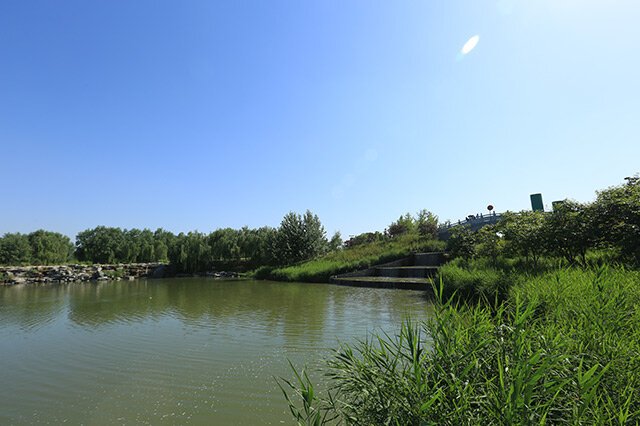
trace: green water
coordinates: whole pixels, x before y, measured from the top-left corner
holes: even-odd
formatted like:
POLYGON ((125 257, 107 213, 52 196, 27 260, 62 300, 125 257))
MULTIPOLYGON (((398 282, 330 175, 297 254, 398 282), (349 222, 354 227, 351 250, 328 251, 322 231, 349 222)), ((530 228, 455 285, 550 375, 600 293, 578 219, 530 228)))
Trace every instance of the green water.
POLYGON ((211 279, 176 279, 67 284, 41 287, 22 285, 0 289, 0 424, 67 423, 76 424, 291 424, 292 420, 273 376, 291 377, 286 358, 299 365, 304 362, 315 365, 338 340, 351 342, 373 330, 394 332, 403 314, 410 311, 414 319, 428 316, 429 306, 420 292, 379 289, 367 289, 316 284, 281 283, 257 281, 218 281, 211 279))

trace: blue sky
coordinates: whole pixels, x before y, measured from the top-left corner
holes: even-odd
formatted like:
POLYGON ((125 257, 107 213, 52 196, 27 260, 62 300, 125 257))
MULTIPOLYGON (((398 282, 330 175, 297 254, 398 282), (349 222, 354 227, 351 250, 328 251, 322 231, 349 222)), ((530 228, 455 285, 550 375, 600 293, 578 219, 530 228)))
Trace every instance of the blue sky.
POLYGON ((623 182, 623 178, 640 171, 640 48, 640 2, 615 0, 463 1, 172 1, 13 1, 0 3, 0 232, 27 232, 43 228, 71 235, 97 225, 208 232, 219 227, 276 226, 288 211, 317 213, 330 234, 338 229, 345 236, 384 228, 401 214, 427 208, 444 219, 456 220, 493 204, 498 211, 529 209, 529 193, 542 192, 546 205, 557 199, 593 200, 596 190, 623 182), (461 56, 462 45, 474 35, 481 37, 474 51, 461 56))

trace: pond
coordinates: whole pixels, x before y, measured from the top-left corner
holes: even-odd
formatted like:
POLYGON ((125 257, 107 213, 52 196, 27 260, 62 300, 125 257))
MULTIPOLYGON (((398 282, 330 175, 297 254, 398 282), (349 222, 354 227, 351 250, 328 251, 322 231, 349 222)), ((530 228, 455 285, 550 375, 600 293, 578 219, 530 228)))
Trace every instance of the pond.
POLYGON ((339 341, 352 342, 372 331, 395 332, 404 314, 410 313, 415 320, 429 316, 430 306, 420 291, 358 288, 319 284, 229 280, 225 281, 203 278, 175 278, 171 279, 66 284, 46 286, 22 285, 0 289, 0 424, 64 423, 82 424, 292 424, 292 418, 273 376, 291 378, 287 358, 299 367, 306 363, 314 367, 339 341))

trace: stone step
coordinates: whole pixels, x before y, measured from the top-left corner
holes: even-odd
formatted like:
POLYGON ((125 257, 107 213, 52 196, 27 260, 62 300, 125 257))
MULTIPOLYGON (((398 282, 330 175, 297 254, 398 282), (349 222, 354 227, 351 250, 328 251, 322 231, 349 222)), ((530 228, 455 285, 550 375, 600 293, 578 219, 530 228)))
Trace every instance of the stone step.
POLYGON ((334 277, 332 283, 340 285, 377 288, 391 288, 398 289, 421 290, 426 290, 431 288, 431 279, 425 278, 400 278, 373 276, 365 276, 361 277, 354 277, 340 278, 334 277))
POLYGON ((430 253, 414 253, 412 256, 412 261, 413 265, 420 266, 439 266, 443 264, 445 260, 444 253, 442 252, 432 252, 430 253))
POLYGON ((405 258, 390 262, 369 267, 369 268, 337 275, 331 277, 331 282, 339 284, 397 288, 423 288, 425 284, 430 282, 430 278, 436 276, 439 266, 445 262, 444 252, 432 252, 430 253, 415 253, 405 258))
POLYGON ((425 278, 435 276, 439 268, 438 266, 403 266, 401 267, 375 267, 375 276, 386 277, 411 278, 425 278))

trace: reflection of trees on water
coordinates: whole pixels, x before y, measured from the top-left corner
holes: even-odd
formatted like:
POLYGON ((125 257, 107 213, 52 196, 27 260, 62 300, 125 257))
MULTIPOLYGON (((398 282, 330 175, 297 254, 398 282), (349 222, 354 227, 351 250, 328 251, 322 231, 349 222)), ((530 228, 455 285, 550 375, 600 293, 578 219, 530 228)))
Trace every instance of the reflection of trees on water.
POLYGON ((50 323, 64 311, 66 303, 64 296, 68 291, 65 287, 69 285, 38 286, 30 285, 17 285, 12 287, 0 288, 0 328, 12 326, 16 326, 26 331, 34 331, 50 323))
POLYGON ((168 285, 172 307, 188 327, 199 327, 209 325, 222 324, 239 327, 236 333, 240 334, 248 328, 260 328, 263 334, 275 337, 281 336, 287 344, 291 336, 296 336, 290 342, 300 342, 300 335, 305 335, 310 343, 322 340, 322 327, 325 311, 325 301, 323 295, 310 293, 304 284, 292 284, 248 281, 242 282, 215 282, 203 280, 187 280, 179 283, 168 285))
MULTIPOLYGON (((283 344, 291 346, 314 345, 325 342, 325 334, 351 334, 350 331, 370 330, 380 323, 398 322, 413 306, 407 293, 402 291, 365 289, 317 284, 304 284, 255 281, 222 281, 200 278, 148 280, 74 284, 41 287, 29 286, 0 289, 0 307, 2 311, 2 320, 28 327, 47 322, 68 310, 68 317, 74 324, 90 330, 120 324, 144 321, 159 321, 169 318, 181 321, 184 327, 194 331, 214 327, 236 327, 235 334, 259 332, 266 337, 283 338, 283 344)), ((414 293, 415 306, 422 310, 417 317, 424 317, 424 302, 414 293)))
POLYGON ((216 281, 209 279, 190 278, 184 279, 158 280, 91 284, 72 288, 69 300, 69 318, 78 325, 91 328, 108 326, 115 323, 174 318, 182 321, 187 328, 194 329, 219 325, 234 326, 250 329, 254 325, 261 328, 264 334, 284 337, 286 344, 289 336, 296 336, 290 342, 300 342, 301 333, 312 343, 319 342, 322 338, 326 299, 326 291, 321 291, 324 286, 311 286, 307 284, 295 284, 243 281, 216 281))
POLYGON ((137 281, 102 282, 77 285, 70 289, 69 300, 69 319, 78 325, 89 328, 95 328, 107 326, 117 323, 131 322, 146 319, 159 319, 168 305, 167 289, 162 286, 155 286, 145 279, 137 281))

